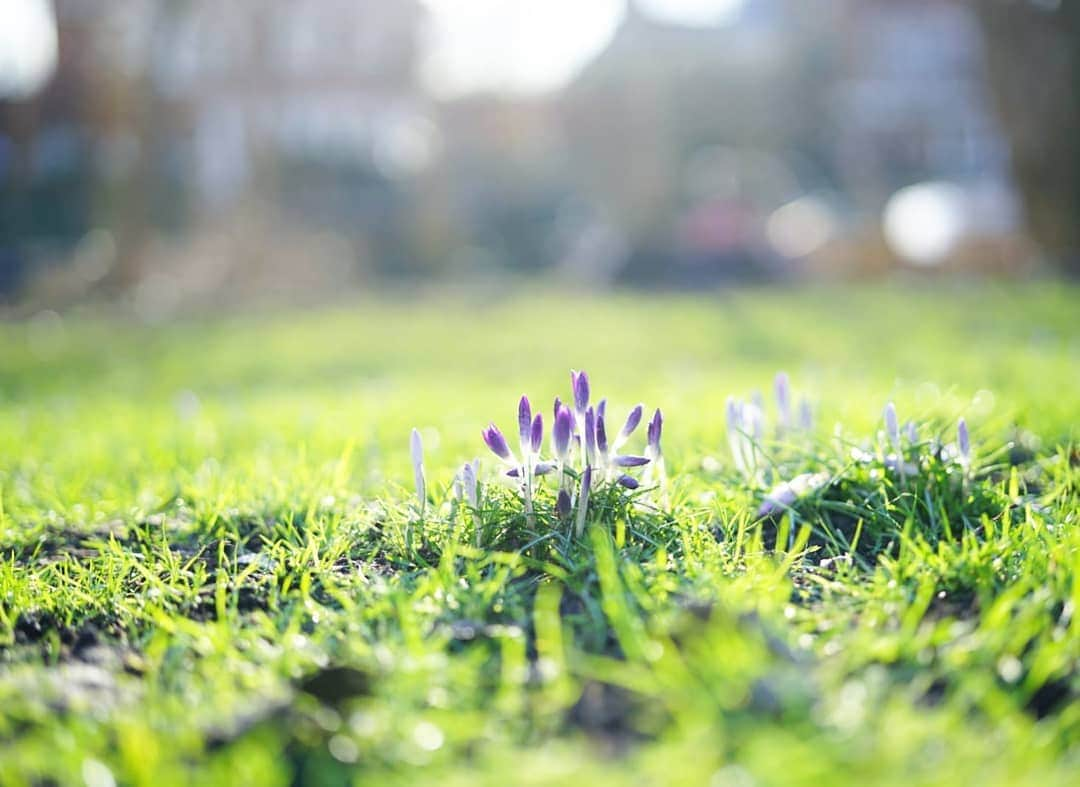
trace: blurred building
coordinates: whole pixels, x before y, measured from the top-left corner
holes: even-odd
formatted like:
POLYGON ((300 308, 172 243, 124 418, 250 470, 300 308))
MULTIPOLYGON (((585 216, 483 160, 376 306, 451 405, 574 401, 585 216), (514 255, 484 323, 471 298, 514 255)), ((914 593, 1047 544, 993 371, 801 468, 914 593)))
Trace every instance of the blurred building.
POLYGON ((838 183, 856 202, 879 207, 896 189, 921 180, 941 179, 953 181, 992 180, 1003 183, 1008 180, 1008 149, 987 90, 984 42, 971 4, 949 0, 911 0, 901 3, 884 0, 851 0, 837 17, 838 71, 830 95, 830 123, 838 183))
MULTIPOLYGON (((198 199, 211 210, 244 194, 284 158, 290 162, 318 160, 362 164, 390 178, 423 164, 428 108, 415 76, 420 16, 419 4, 405 0, 296 0, 269 4, 255 0, 240 0, 223 5, 212 0, 189 0, 170 22, 169 40, 158 47, 154 68, 163 95, 182 106, 189 119, 192 167, 198 199)), ((321 204, 308 207, 334 211, 336 206, 321 204)))
POLYGON ((506 97, 486 94, 467 96, 439 104, 437 117, 442 141, 442 154, 427 180, 425 191, 437 198, 428 204, 432 210, 442 211, 449 232, 446 238, 446 264, 457 273, 491 273, 499 269, 534 273, 554 265, 559 257, 558 231, 560 208, 572 195, 565 137, 557 110, 558 100, 555 96, 506 97))
POLYGON ((57 63, 52 77, 38 95, 0 98, 0 297, 20 285, 33 258, 78 240, 93 221, 101 182, 113 173, 122 152, 109 141, 116 141, 122 113, 113 97, 123 90, 123 75, 115 70, 102 45, 102 20, 86 0, 56 0, 57 63))
POLYGON ((934 179, 958 185, 972 217, 964 230, 1001 233, 1015 231, 1007 147, 988 95, 982 38, 971 4, 957 0, 833 0, 811 4, 789 0, 746 0, 737 16, 711 26, 681 25, 655 19, 629 0, 625 19, 611 41, 566 90, 563 103, 572 168, 582 192, 596 209, 597 221, 624 238, 625 261, 604 266, 630 279, 697 285, 711 281, 809 272, 800 258, 824 247, 836 264, 859 257, 858 265, 876 269, 890 264, 879 241, 882 210, 898 189, 934 179), (857 243, 844 254, 827 241, 845 237, 857 243), (813 243, 776 242, 795 233, 818 239, 813 243))
POLYGON ((417 71, 423 54, 425 14, 420 0, 177 0, 54 0, 60 44, 56 76, 35 98, 0 101, 0 293, 40 260, 72 258, 80 282, 124 292, 153 275, 162 292, 227 290, 272 279, 285 291, 307 285, 332 289, 367 274, 488 274, 498 269, 530 272, 559 267, 579 280, 697 287, 737 279, 877 271, 896 264, 882 231, 882 215, 905 187, 934 181, 948 188, 917 191, 893 226, 919 225, 940 206, 938 248, 952 250, 963 234, 1008 235, 1017 229, 1008 150, 987 86, 987 47, 971 0, 743 0, 728 17, 703 26, 663 21, 629 0, 624 18, 605 47, 561 90, 543 95, 471 95, 438 102, 426 93, 417 71))
POLYGON ((57 0, 55 7, 61 59, 47 89, 32 99, 0 104, 0 153, 6 151, 0 213, 0 257, 11 270, 26 268, 46 250, 68 248, 95 226, 108 229, 119 251, 114 269, 124 281, 136 280, 152 235, 173 227, 189 230, 253 207, 278 215, 282 224, 344 232, 391 270, 410 221, 409 179, 430 162, 438 140, 416 73, 422 10, 414 0, 290 0, 286 2, 187 0, 162 4, 153 0, 57 0))
POLYGON ((801 178, 821 180, 822 136, 819 128, 825 83, 819 31, 799 6, 784 0, 746 0, 737 16, 711 26, 692 26, 655 19, 630 0, 624 20, 606 49, 587 65, 565 92, 564 111, 575 176, 604 221, 626 237, 628 254, 624 273, 631 278, 689 284, 776 273, 776 261, 764 241, 761 223, 769 211, 800 194, 801 178))

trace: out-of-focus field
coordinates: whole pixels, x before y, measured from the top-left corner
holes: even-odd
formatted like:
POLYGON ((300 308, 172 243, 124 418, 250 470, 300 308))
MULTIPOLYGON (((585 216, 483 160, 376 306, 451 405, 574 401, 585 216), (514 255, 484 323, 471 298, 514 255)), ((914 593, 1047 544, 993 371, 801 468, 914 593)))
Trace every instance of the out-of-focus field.
POLYGON ((535 293, 361 300, 318 310, 245 313, 153 326, 85 313, 0 325, 0 740, 0 783, 127 783, 622 783, 753 784, 888 783, 1067 784, 1080 777, 1079 583, 1080 291, 1056 283, 1002 286, 949 283, 934 287, 858 287, 654 297, 535 293), (509 491, 491 495, 482 516, 500 534, 476 550, 446 492, 460 463, 481 455, 486 478, 496 472, 478 433, 491 419, 513 434, 517 396, 526 391, 547 417, 555 394, 568 398, 568 369, 585 368, 615 414, 641 401, 664 409, 669 506, 597 518, 585 538, 532 542, 509 491), (780 368, 814 405, 814 432, 776 450, 776 464, 756 481, 735 473, 727 447, 725 400, 769 391, 780 368), (833 475, 831 506, 790 517, 789 549, 775 549, 755 512, 769 483, 818 469, 833 475), (920 427, 927 462, 915 478, 893 479, 884 460, 852 468, 849 447, 879 453, 882 406, 889 400, 920 427), (414 425, 424 436, 430 500, 427 524, 415 521, 407 438, 414 425), (952 440, 959 415, 971 426, 977 462, 963 484, 932 446, 952 440), (838 549, 839 510, 877 538, 838 549), (422 549, 400 537, 428 526, 422 549))

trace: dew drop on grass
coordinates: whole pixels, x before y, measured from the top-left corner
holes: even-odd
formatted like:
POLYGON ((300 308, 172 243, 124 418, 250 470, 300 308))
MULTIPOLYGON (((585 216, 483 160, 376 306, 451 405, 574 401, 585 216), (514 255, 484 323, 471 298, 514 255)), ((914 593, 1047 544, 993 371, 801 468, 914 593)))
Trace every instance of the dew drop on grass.
POLYGON ((444 736, 441 730, 435 725, 429 722, 420 722, 414 730, 413 737, 417 746, 423 750, 430 752, 438 750, 444 744, 444 736))
POLYGON ((331 737, 328 743, 328 749, 331 755, 337 760, 343 763, 350 764, 357 762, 360 753, 357 744, 349 736, 339 734, 331 737))
POLYGON ((88 787, 115 787, 116 783, 115 779, 111 771, 106 765, 95 759, 89 758, 83 761, 81 770, 82 772, 83 780, 88 787))
POLYGON ((1014 656, 1008 655, 1002 657, 999 661, 997 667, 1000 677, 1007 683, 1014 684, 1022 677, 1023 669, 1022 663, 1014 656))
POLYGON ((349 725, 353 732, 357 735, 363 737, 374 737, 379 730, 379 721, 373 714, 361 711, 357 711, 350 716, 349 725))
POLYGON ((733 764, 725 766, 716 772, 710 780, 710 787, 754 787, 757 783, 749 771, 738 765, 733 764))

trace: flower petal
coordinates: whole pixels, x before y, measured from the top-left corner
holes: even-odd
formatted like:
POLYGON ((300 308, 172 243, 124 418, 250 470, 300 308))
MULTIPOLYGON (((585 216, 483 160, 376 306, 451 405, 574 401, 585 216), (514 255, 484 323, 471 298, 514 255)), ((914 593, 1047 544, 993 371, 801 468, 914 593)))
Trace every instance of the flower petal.
POLYGON ((631 410, 619 435, 619 439, 622 440, 629 438, 639 425, 643 414, 643 404, 638 404, 631 410))
POLYGON ((596 442, 596 429, 595 412, 591 406, 585 412, 584 419, 586 458, 586 462, 588 466, 595 464, 596 442))
POLYGON ((522 395, 519 401, 518 410, 518 421, 520 442, 522 453, 527 453, 530 445, 532 417, 531 410, 531 405, 527 396, 522 395))
POLYGON ((583 413, 588 406, 590 394, 590 390, 589 381, 587 373, 583 371, 577 372, 571 371, 575 408, 579 413, 583 413))
POLYGON ((543 435, 543 421, 541 413, 537 413, 531 425, 531 450, 533 454, 539 453, 542 445, 543 435))
POLYGON ((568 407, 560 404, 555 419, 552 436, 555 452, 561 462, 566 462, 569 450, 572 427, 572 416, 568 407))
POLYGON ((482 431, 482 437, 485 443, 492 452, 504 460, 512 460, 512 454, 504 436, 498 428, 492 422, 486 429, 482 431))

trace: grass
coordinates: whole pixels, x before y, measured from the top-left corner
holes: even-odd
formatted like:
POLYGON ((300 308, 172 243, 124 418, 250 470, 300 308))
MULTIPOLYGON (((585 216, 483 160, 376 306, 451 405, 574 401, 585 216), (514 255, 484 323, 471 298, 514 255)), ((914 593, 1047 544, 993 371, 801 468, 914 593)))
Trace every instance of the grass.
POLYGON ((357 302, 316 311, 266 312, 149 327, 86 312, 0 327, 0 784, 580 783, 611 784, 1075 784, 1080 777, 1080 457, 1075 444, 1080 411, 1080 291, 1048 283, 1005 288, 956 284, 934 289, 862 287, 735 293, 706 298, 512 296, 357 302), (478 432, 491 419, 510 430, 521 391, 543 403, 568 394, 568 368, 587 368, 617 415, 639 400, 664 408, 669 505, 653 490, 596 497, 585 536, 576 540, 554 519, 550 492, 540 491, 535 522, 527 522, 512 491, 490 483, 475 513, 454 506, 448 492, 457 466, 484 453, 478 432), (733 468, 724 427, 725 398, 766 388, 780 367, 816 404, 815 433, 768 443, 762 473, 749 479, 733 468), (884 466, 879 414, 888 399, 919 424, 919 445, 905 449, 919 470, 901 477, 884 466), (829 480, 780 516, 759 519, 755 513, 770 485, 803 472, 825 472, 829 480), (407 436, 414 425, 424 434, 430 499, 422 522, 413 498, 407 436), (962 414, 972 427, 975 458, 969 473, 938 451, 962 414))

